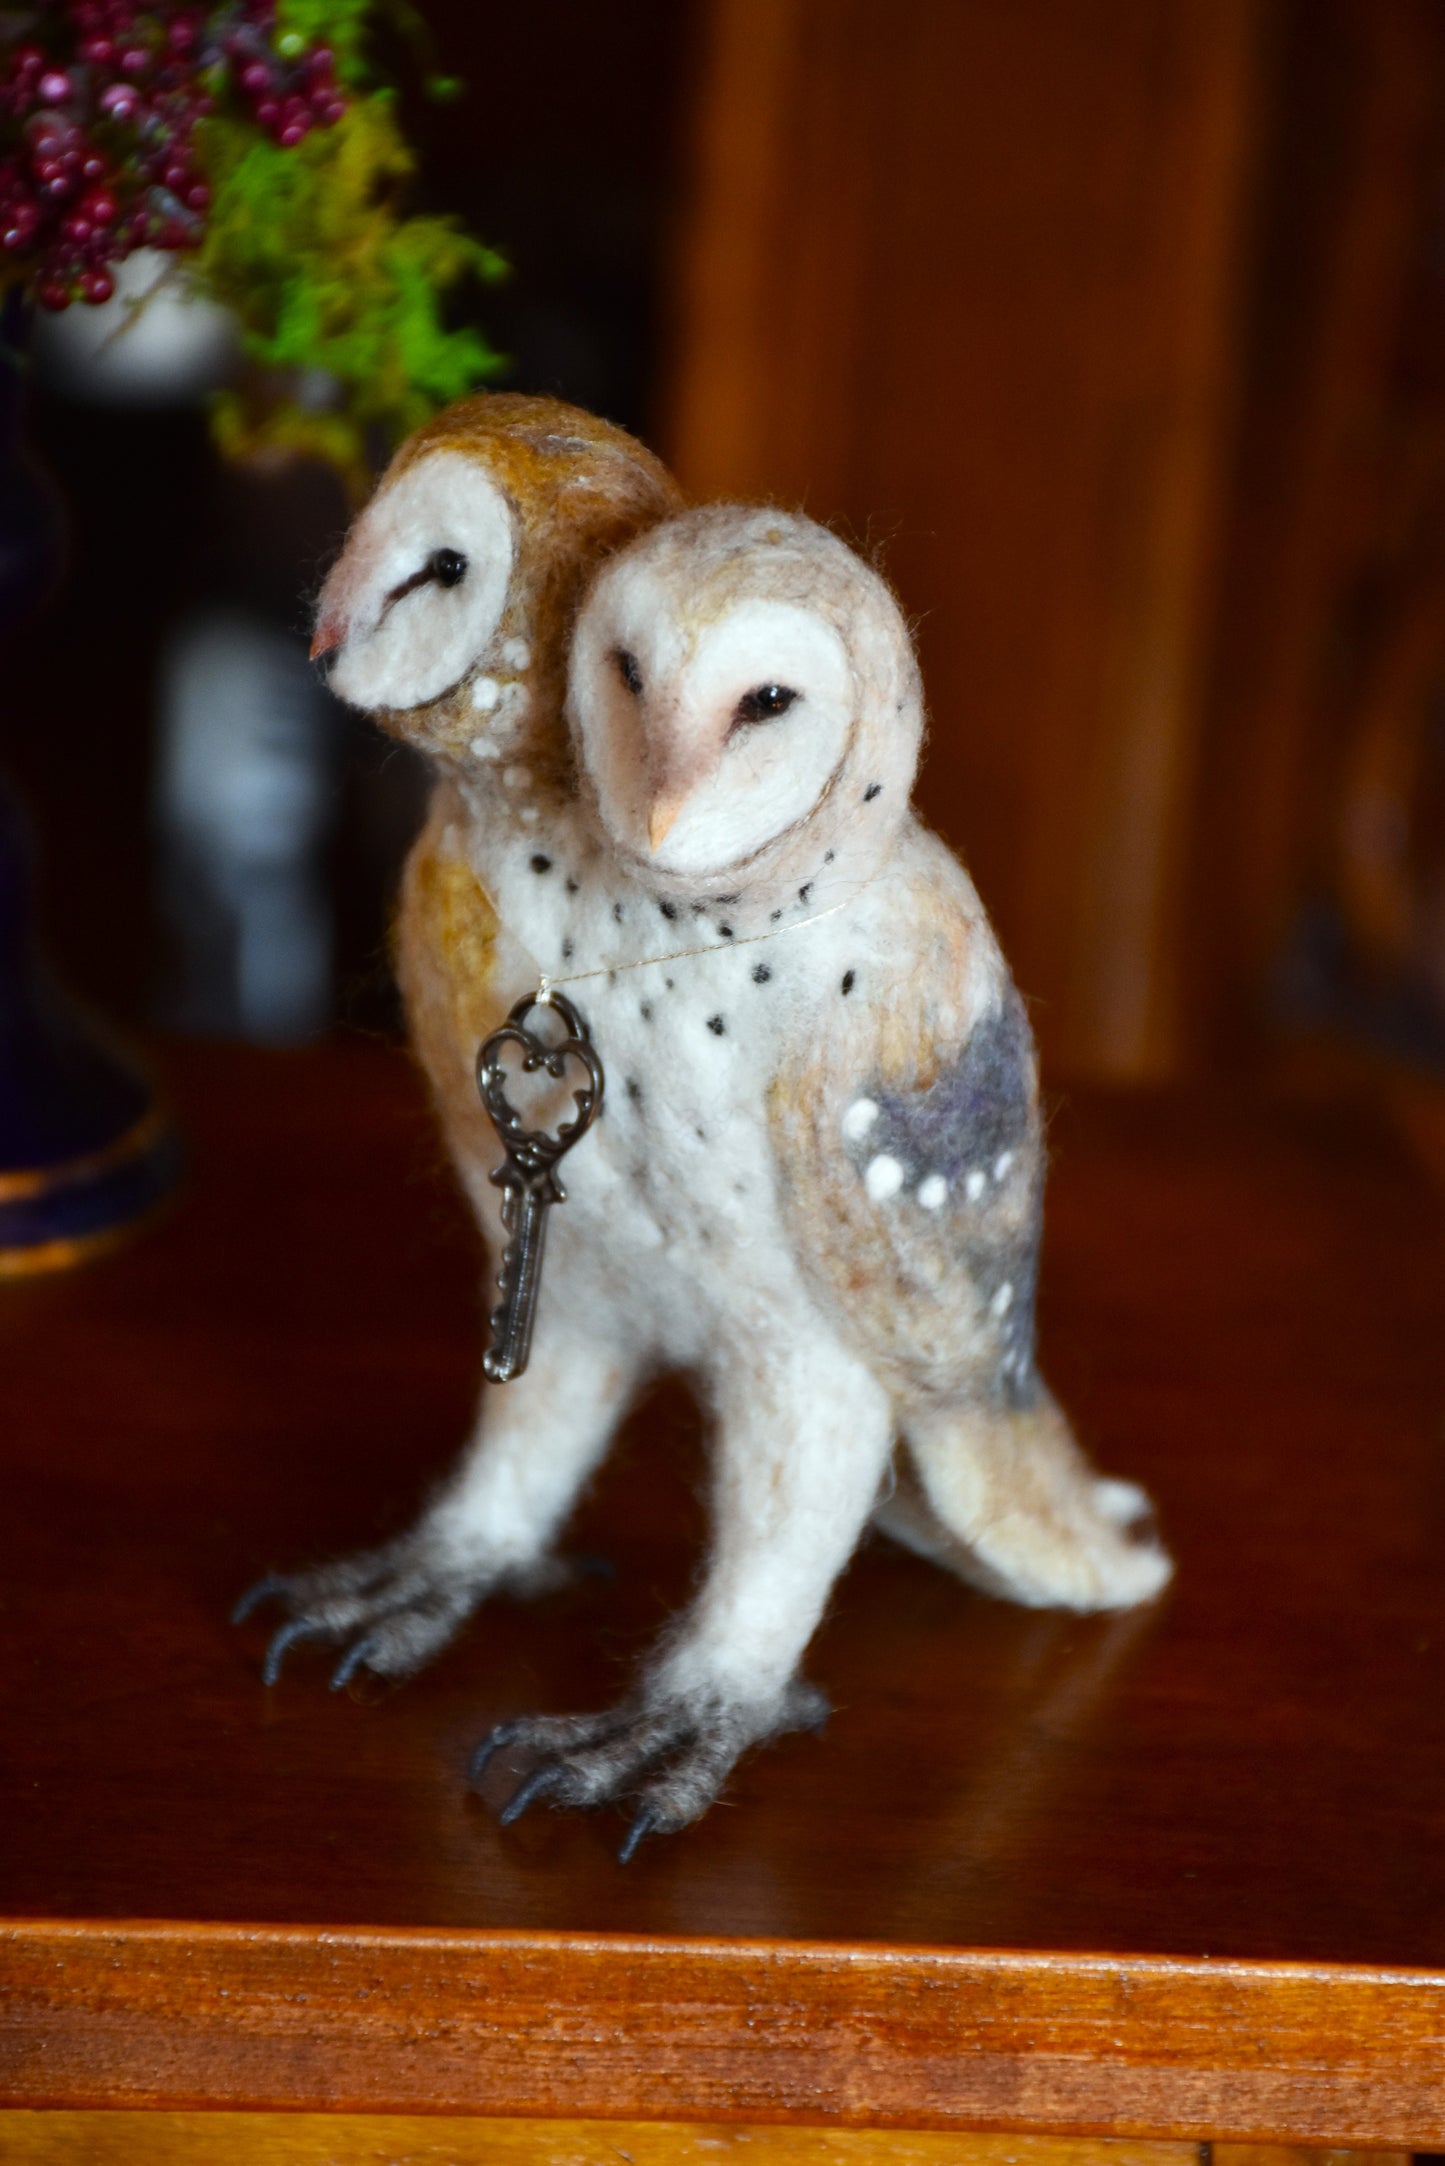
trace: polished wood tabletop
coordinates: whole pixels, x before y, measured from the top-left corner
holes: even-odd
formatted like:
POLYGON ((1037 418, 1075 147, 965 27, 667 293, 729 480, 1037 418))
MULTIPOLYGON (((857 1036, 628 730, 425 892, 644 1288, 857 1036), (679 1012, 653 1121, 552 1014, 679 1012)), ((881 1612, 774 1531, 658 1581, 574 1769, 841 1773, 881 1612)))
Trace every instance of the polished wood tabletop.
POLYGON ((1102 1467, 1150 1487, 1179 1575, 1157 1606, 1119 1619, 1028 1612, 984 1598, 879 1541, 864 1548, 840 1586, 808 1665, 836 1705, 828 1730, 750 1758, 702 1825, 615 1863, 622 1821, 536 1811, 506 1831, 464 1777, 475 1741, 508 1714, 603 1705, 689 1587, 703 1534, 701 1425, 676 1385, 638 1412, 570 1536, 614 1569, 533 1604, 491 1604, 431 1671, 402 1688, 329 1693, 327 1658, 298 1648, 273 1690, 261 1685, 262 1620, 233 1630, 227 1612, 248 1580, 380 1537, 404 1524, 451 1461, 471 1417, 483 1330, 480 1259, 406 1058, 361 1040, 297 1053, 174 1048, 163 1061, 192 1155, 188 1186, 165 1220, 86 1270, 0 1287, 0 2101, 687 2115, 708 2113, 1377 2142, 1445 2143, 1445 1206, 1405 1139, 1365 1102, 1084 1095, 1056 1110, 1042 1310, 1043 1362, 1102 1467))

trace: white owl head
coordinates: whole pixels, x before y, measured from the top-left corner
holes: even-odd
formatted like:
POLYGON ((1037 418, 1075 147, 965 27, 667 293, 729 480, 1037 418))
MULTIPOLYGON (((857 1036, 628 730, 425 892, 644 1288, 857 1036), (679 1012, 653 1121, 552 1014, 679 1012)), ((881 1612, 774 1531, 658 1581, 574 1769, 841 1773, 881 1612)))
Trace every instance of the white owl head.
POLYGON ((411 709, 438 698, 468 676, 487 652, 502 619, 516 556, 515 521, 502 492, 481 464, 462 450, 435 448, 383 484, 359 518, 321 594, 313 655, 332 657, 329 682, 342 699, 369 711, 411 709))
POLYGON ((603 567, 581 612, 572 651, 568 708, 602 825, 620 851, 667 883, 731 882, 746 867, 787 880, 799 864, 883 849, 904 813, 917 761, 922 722, 918 677, 907 629, 886 584, 830 532, 805 518, 763 508, 715 505, 656 526, 603 567))

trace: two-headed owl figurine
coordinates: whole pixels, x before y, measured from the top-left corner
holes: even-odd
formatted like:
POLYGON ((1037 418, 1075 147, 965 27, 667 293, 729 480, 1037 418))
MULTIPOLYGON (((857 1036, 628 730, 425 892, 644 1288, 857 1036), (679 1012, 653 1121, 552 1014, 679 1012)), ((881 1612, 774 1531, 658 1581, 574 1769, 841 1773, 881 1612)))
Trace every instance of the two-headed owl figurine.
POLYGON ((437 794, 404 879, 399 958, 409 1012, 457 1167, 496 1259, 517 1253, 500 1142, 477 1093, 477 1047, 531 999, 540 1044, 548 986, 572 1004, 606 1077, 605 1108, 565 1158, 566 1203, 552 1211, 525 1373, 484 1387, 476 1431, 458 1472, 416 1527, 379 1551, 260 1584, 288 1613, 267 1654, 269 1678, 298 1638, 345 1648, 336 1677, 416 1669, 492 1590, 548 1585, 567 1513, 641 1386, 663 1370, 691 1377, 714 1419, 711 1544, 698 1593, 621 1704, 603 1713, 526 1716, 495 1729, 477 1756, 512 1745, 528 1770, 502 1818, 544 1795, 559 1805, 627 1804, 628 1842, 697 1819, 747 1746, 821 1719, 827 1703, 799 1668, 835 1581, 869 1523, 983 1588, 1029 1605, 1115 1610, 1149 1599, 1170 1576, 1141 1490, 1093 1471, 1035 1367, 1033 1318, 1044 1168, 1035 1059, 1024 1011, 972 883, 908 807, 924 719, 909 630, 884 581, 829 532, 799 515, 726 505, 683 511, 665 471, 620 432, 550 401, 490 397, 456 407, 406 447, 359 520, 322 594, 317 639, 339 693, 433 755, 437 794))

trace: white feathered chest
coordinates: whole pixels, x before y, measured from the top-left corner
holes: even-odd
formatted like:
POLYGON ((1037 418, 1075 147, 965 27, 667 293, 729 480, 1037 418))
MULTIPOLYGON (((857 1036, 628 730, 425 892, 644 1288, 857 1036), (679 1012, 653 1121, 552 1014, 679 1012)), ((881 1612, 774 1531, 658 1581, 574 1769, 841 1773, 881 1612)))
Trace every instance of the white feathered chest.
POLYGON ((830 987, 836 992, 858 939, 824 893, 798 905, 796 921, 774 928, 717 899, 697 907, 652 894, 597 844, 576 808, 561 806, 544 827, 519 825, 502 806, 478 805, 469 839, 472 866, 515 946, 518 998, 545 975, 565 991, 587 1022, 607 1076, 603 1114, 562 1168, 568 1199, 548 1229, 553 1262, 632 1275, 656 1334, 658 1356, 687 1361, 724 1318, 762 1298, 802 1298, 802 1287, 778 1207, 776 1155, 768 1120, 768 1089, 830 987))

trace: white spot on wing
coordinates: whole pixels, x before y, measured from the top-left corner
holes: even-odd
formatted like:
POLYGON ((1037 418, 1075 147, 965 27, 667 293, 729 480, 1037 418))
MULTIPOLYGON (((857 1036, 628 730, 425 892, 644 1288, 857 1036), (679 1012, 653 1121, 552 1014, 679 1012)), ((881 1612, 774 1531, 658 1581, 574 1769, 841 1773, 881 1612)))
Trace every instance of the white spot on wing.
POLYGON ((483 759, 495 759, 498 755, 498 748, 493 740, 485 736, 480 735, 470 740, 470 750, 474 756, 483 759))
POLYGON ((860 1098, 852 1103, 845 1112, 841 1125, 843 1137, 849 1141, 858 1141, 866 1135, 879 1116, 879 1108, 875 1102, 866 1098, 860 1098))
POLYGON ((976 1201, 982 1196, 986 1183, 986 1174, 980 1169, 975 1168, 968 1173, 965 1185, 968 1201, 976 1201))
POLYGON ((504 642, 501 649, 502 660, 510 667, 519 670, 525 670, 530 665, 531 653, 527 642, 520 638, 513 637, 504 642))
POLYGON ((881 1153, 870 1161, 865 1174, 865 1184, 869 1197, 875 1201, 883 1201, 895 1195, 901 1188, 904 1176, 903 1167, 895 1158, 881 1153))
POLYGON ((477 678, 473 684, 471 694, 472 706, 483 712, 490 712, 497 707, 500 697, 500 687, 495 679, 485 675, 477 678))
POLYGON ((1014 1155, 1011 1150, 1005 1150, 999 1154, 995 1161, 993 1169, 994 1179, 1001 1182, 1005 1179, 1013 1164, 1014 1155))
POLYGON ((504 770, 502 779, 507 788, 515 790, 526 786, 530 778, 526 766, 512 765, 504 770))
POLYGON ((997 1318, 1002 1318, 1007 1312, 1013 1300, 1013 1288, 1011 1283, 1006 1281, 999 1287, 990 1304, 991 1314, 997 1318))
POLYGON ((920 1184, 917 1190, 917 1199, 921 1206, 930 1211, 935 1211, 941 1208, 948 1194, 948 1183, 942 1175, 936 1173, 926 1177, 920 1184))

